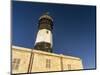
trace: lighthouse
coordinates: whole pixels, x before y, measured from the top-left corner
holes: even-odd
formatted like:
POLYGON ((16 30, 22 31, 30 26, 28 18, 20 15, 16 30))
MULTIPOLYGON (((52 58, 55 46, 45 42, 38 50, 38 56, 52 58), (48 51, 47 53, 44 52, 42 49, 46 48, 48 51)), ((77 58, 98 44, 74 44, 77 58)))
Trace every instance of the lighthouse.
POLYGON ((53 20, 51 16, 50 17, 48 12, 45 13, 41 16, 40 16, 38 24, 38 30, 35 43, 34 48, 34 49, 48 52, 52 52, 53 43, 52 40, 52 36, 53 24, 53 20))
POLYGON ((23 47, 16 46, 12 46, 12 73, 16 75, 18 74, 25 73, 27 74, 32 73, 45 72, 62 71, 73 70, 71 71, 76 70, 82 70, 83 68, 82 61, 81 59, 77 57, 69 56, 66 55, 53 53, 53 45, 52 38, 53 30, 52 32, 53 28, 53 20, 51 16, 47 13, 45 13, 41 16, 40 16, 38 24, 38 29, 35 42, 34 47, 34 49, 31 49, 23 47))

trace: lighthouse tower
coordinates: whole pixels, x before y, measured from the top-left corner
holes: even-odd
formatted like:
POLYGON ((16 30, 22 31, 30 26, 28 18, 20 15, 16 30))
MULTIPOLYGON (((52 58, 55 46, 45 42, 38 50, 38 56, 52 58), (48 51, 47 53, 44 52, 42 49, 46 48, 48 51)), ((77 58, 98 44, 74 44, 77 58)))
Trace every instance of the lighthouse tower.
POLYGON ((53 24, 53 20, 51 16, 50 17, 47 11, 46 13, 41 16, 40 15, 38 26, 38 30, 36 39, 34 49, 40 50, 48 52, 52 52, 53 43, 52 42, 52 34, 53 24))

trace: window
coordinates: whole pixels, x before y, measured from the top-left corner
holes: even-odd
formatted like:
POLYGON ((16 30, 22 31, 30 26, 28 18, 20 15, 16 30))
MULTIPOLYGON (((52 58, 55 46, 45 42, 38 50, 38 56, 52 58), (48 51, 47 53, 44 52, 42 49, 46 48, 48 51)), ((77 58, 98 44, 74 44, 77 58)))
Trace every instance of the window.
POLYGON ((50 31, 46 31, 47 35, 49 32, 50 31))
POLYGON ((20 62, 20 59, 19 58, 15 58, 14 60, 13 58, 12 65, 12 69, 14 70, 18 70, 20 62))
POLYGON ((51 60, 50 59, 46 59, 46 68, 50 68, 51 66, 51 60))
POLYGON ((68 64, 68 70, 71 70, 71 64, 68 64))

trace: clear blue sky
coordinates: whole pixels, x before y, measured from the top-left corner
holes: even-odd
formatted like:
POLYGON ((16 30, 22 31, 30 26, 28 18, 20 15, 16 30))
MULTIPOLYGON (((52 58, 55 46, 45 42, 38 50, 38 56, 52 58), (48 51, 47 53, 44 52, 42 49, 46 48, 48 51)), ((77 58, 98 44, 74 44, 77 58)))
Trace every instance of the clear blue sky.
POLYGON ((20 46, 29 48, 33 48, 34 47, 34 43, 36 38, 36 36, 38 29, 38 20, 41 15, 46 11, 50 12, 50 15, 53 17, 54 21, 53 38, 53 52, 59 54, 69 55, 79 57, 83 60, 84 69, 92 69, 96 67, 95 65, 95 61, 96 39, 96 24, 96 7, 94 6, 87 6, 75 5, 71 5, 65 4, 67 5, 59 4, 51 4, 28 2, 23 2, 13 1, 12 12, 12 45, 20 46))

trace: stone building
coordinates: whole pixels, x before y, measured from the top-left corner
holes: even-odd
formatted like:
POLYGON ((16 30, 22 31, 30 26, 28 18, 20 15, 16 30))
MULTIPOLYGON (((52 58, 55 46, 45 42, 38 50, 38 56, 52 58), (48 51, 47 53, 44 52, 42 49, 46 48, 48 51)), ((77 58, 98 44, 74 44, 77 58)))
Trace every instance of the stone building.
POLYGON ((26 73, 42 72, 46 72, 57 71, 74 70, 79 70, 83 69, 82 62, 82 60, 80 58, 76 57, 68 56, 60 54, 51 53, 42 51, 41 50, 37 50, 26 48, 16 46, 12 46, 12 72, 13 74, 26 73))

